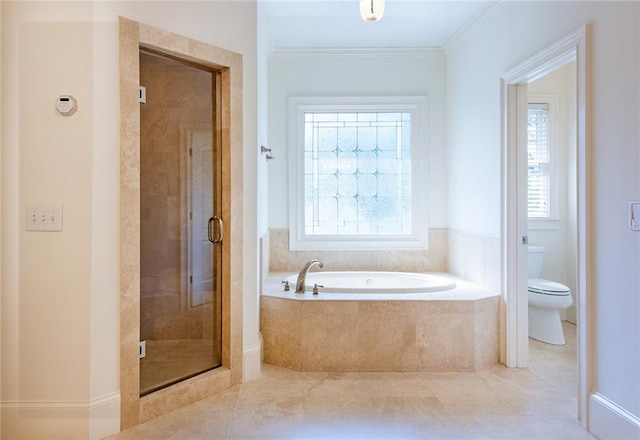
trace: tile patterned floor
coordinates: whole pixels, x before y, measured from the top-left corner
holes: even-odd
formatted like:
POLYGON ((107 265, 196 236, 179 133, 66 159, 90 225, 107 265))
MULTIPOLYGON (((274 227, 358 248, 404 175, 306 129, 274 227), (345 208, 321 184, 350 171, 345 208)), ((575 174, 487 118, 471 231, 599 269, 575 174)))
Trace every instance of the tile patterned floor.
POLYGON ((557 347, 530 340, 531 364, 530 369, 508 369, 500 365, 478 373, 301 373, 264 365, 262 377, 113 436, 110 440, 171 439, 375 439, 593 439, 576 420, 575 326, 568 324, 564 327, 568 338, 567 346, 557 347))

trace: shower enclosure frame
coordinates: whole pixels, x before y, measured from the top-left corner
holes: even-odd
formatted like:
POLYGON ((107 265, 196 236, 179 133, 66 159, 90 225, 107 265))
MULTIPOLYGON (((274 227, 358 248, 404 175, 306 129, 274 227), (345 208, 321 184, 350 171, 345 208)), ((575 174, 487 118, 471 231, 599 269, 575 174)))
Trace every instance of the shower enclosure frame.
POLYGON ((242 382, 242 284, 231 282, 233 274, 242 274, 242 240, 234 239, 242 236, 242 55, 121 17, 119 35, 121 120, 120 127, 120 248, 120 342, 121 429, 125 429, 223 390, 242 382), (222 366, 140 398, 140 371, 138 351, 140 331, 140 148, 139 49, 147 49, 220 72, 220 140, 221 156, 220 163, 222 195, 220 216, 225 220, 225 236, 222 248, 222 366))

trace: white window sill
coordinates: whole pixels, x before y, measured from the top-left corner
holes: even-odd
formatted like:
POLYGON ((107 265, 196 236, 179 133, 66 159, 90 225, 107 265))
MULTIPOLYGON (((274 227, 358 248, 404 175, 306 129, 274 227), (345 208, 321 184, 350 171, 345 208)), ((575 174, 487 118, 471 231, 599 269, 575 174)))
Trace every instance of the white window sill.
POLYGON ((528 229, 539 230, 555 230, 559 229, 560 218, 542 218, 528 217, 528 229))

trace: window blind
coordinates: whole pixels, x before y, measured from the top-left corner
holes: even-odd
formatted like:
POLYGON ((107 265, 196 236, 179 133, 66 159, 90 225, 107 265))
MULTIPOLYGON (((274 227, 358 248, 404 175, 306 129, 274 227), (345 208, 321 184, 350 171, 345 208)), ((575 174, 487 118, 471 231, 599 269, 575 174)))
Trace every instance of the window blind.
POLYGON ((528 113, 527 135, 528 143, 528 217, 550 217, 550 202, 549 165, 550 154, 549 137, 549 104, 528 104, 528 113))

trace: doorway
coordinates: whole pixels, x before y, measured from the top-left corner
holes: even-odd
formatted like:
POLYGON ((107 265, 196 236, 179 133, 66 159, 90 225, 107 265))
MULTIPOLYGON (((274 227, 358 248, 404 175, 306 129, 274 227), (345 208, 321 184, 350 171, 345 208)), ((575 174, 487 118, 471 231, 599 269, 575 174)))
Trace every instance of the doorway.
POLYGON ((572 294, 572 305, 567 309, 561 311, 562 320, 577 324, 576 305, 577 228, 576 171, 576 61, 572 60, 565 65, 561 66, 528 84, 528 139, 527 143, 528 229, 528 246, 541 246, 544 250, 543 266, 539 277, 559 283, 568 287, 572 294))
MULTIPOLYGON (((120 95, 120 343, 121 428, 125 429, 204 398, 212 394, 229 388, 241 382, 243 370, 242 330, 243 326, 242 303, 243 291, 241 282, 231 282, 232 275, 242 274, 243 257, 242 242, 243 227, 241 210, 243 189, 243 156, 242 55, 141 23, 120 16, 119 25, 120 95), (222 263, 219 267, 222 286, 221 293, 222 320, 221 324, 222 352, 221 366, 142 397, 140 387, 141 274, 140 149, 140 48, 157 53, 169 55, 218 73, 220 85, 215 99, 220 112, 216 116, 218 127, 216 148, 221 157, 216 173, 222 192, 220 218, 225 219, 224 238, 221 243, 222 263)), ((212 224, 212 239, 219 239, 219 225, 212 224)), ((197 132, 201 127, 190 127, 192 132, 197 132)))
POLYGON ((529 369, 552 384, 559 393, 573 399, 577 396, 576 309, 577 229, 576 176, 576 61, 572 60, 528 84, 527 136, 528 249, 538 256, 537 262, 542 263, 538 273, 535 261, 529 261, 532 254, 527 254, 528 268, 533 266, 534 274, 530 270, 527 277, 552 281, 559 290, 569 289, 569 295, 560 297, 556 294, 550 298, 567 300, 568 308, 559 309, 562 331, 549 331, 550 326, 537 323, 538 327, 534 332, 529 331, 529 369))
POLYGON ((575 62, 576 99, 576 139, 573 151, 575 155, 575 246, 576 261, 575 270, 576 319, 577 323, 578 418, 586 424, 588 391, 591 380, 590 364, 592 333, 589 311, 591 310, 590 280, 587 268, 590 245, 588 230, 589 214, 588 185, 589 138, 588 133, 590 115, 589 98, 589 56, 588 43, 589 26, 579 29, 508 72, 502 77, 503 107, 503 165, 502 188, 503 193, 502 222, 502 290, 504 294, 503 346, 502 359, 508 367, 529 367, 529 352, 527 271, 529 233, 527 171, 527 119, 529 99, 528 85, 563 66, 575 62))
POLYGON ((140 109, 140 336, 141 343, 140 364, 140 394, 145 395, 222 365, 222 315, 220 221, 221 186, 217 171, 220 161, 218 135, 219 131, 218 89, 220 82, 217 71, 146 49, 140 49, 140 83, 142 87, 140 109))

